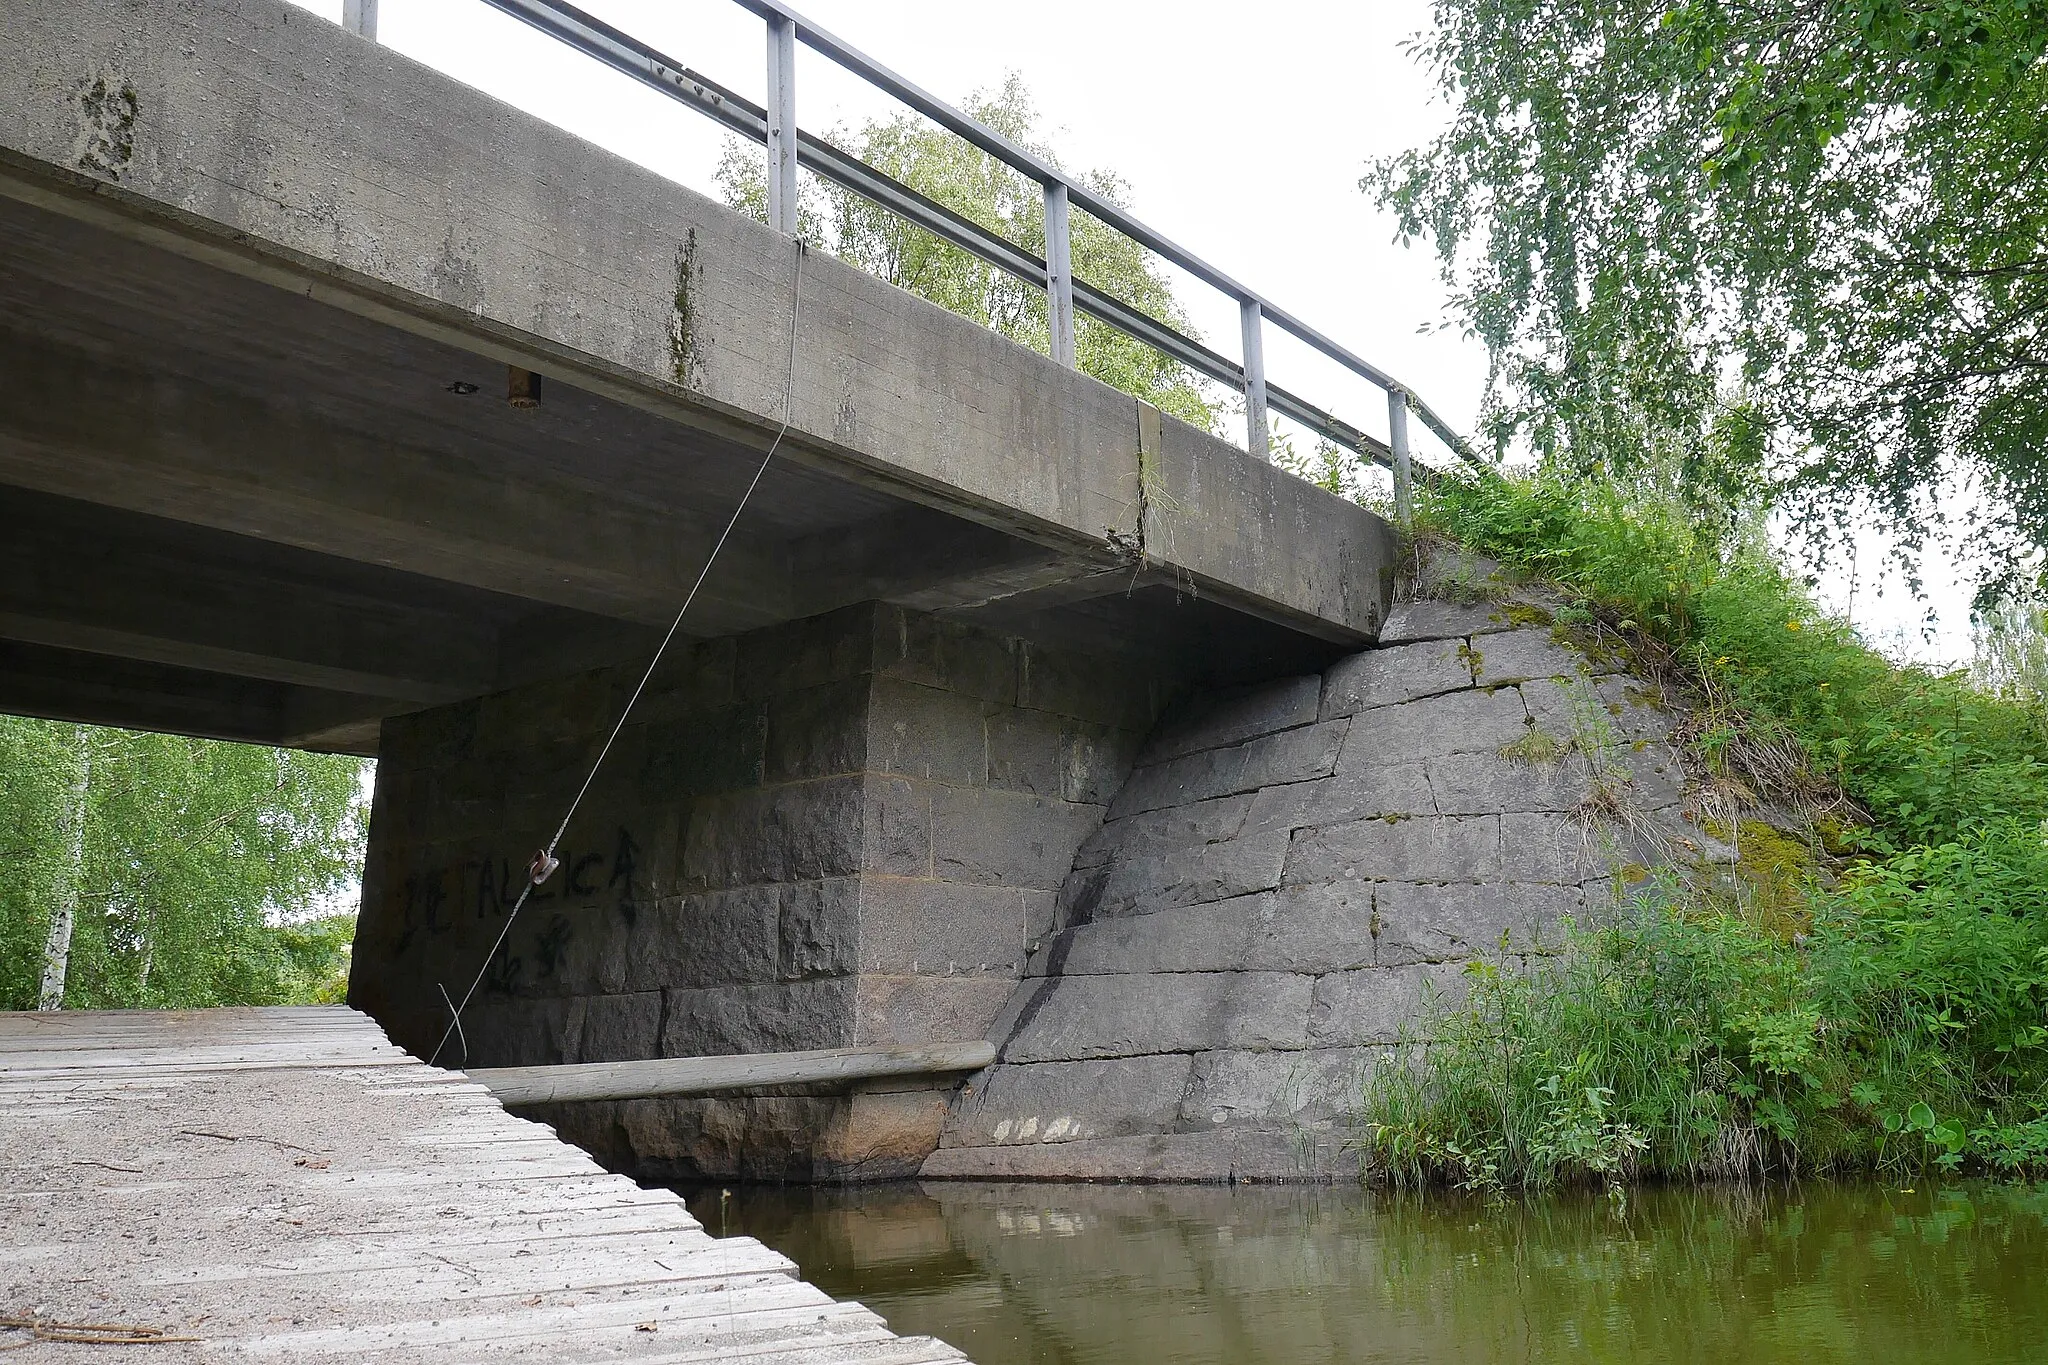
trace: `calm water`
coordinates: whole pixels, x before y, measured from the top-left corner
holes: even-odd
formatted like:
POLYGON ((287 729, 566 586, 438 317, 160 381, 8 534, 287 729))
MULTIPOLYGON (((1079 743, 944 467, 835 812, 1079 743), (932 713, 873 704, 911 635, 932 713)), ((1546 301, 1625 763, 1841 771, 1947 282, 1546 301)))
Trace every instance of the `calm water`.
POLYGON ((692 1209, 710 1230, 755 1235, 797 1261, 808 1279, 836 1296, 863 1300, 902 1333, 932 1333, 958 1346, 981 1365, 1183 1363, 1664 1361, 1809 1365, 1825 1362, 2048 1362, 2048 1187, 1891 1188, 1820 1185, 1756 1194, 1672 1189, 1640 1192, 1620 1211, 1596 1195, 1501 1207, 1456 1197, 1402 1198, 1353 1190, 933 1184, 846 1191, 740 1189, 688 1191, 692 1209))

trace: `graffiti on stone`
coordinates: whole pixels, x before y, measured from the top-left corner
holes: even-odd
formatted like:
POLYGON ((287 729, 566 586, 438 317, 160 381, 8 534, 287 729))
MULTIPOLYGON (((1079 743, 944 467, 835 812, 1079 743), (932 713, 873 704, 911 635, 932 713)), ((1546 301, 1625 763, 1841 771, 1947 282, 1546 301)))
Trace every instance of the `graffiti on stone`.
MULTIPOLYGON (((622 824, 605 846, 564 847, 558 854, 561 870, 527 897, 527 910, 547 901, 559 906, 535 939, 532 952, 539 976, 548 977, 559 969, 575 936, 590 927, 585 919, 563 912, 586 908, 610 908, 629 926, 635 922, 644 891, 639 876, 640 845, 622 824)), ((500 856, 471 859, 409 873, 402 882, 403 908, 391 951, 394 958, 406 951, 418 934, 440 937, 455 928, 463 906, 470 908, 472 922, 502 920, 513 909, 526 885, 528 859, 500 856)), ((524 978, 525 962, 501 943, 486 971, 486 986, 501 993, 515 989, 524 978)))

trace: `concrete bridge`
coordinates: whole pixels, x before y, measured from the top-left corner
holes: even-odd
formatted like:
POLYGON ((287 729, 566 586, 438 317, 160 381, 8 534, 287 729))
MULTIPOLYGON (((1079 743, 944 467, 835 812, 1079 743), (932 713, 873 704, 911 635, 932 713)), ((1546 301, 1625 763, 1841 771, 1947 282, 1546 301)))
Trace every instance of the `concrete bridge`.
MULTIPOLYGON (((1314 674, 1376 642, 1391 607, 1396 539, 1377 517, 1124 395, 279 0, 0 1, 0 500, 9 528, 0 583, 0 710, 378 756, 378 779, 351 998, 414 1052, 430 1053, 544 844, 771 443, 777 454, 563 842, 562 866, 491 961, 457 1060, 494 1066, 969 1040, 1043 1012, 1044 948, 1090 915, 1106 854, 1085 852, 1163 715, 1179 712, 1151 757, 1237 767, 1214 795, 1329 778, 1380 722, 1353 710, 1485 686, 1483 724, 1453 705, 1433 722, 1444 753, 1539 719, 1514 684, 1579 666, 1531 636, 1519 672, 1481 677, 1469 638, 1520 623, 1483 610, 1422 630, 1391 685, 1334 714, 1314 674)), ((913 1172, 939 1141, 949 1090, 875 1087, 555 1114, 591 1147, 680 1172, 832 1177, 913 1172)), ((1199 815, 1124 873, 1171 883, 1210 842, 1199 815)), ((1466 814, 1497 848, 1502 810, 1567 810, 1570 791, 1517 807, 1496 792, 1466 814)), ((1562 894, 1481 913, 1528 928, 1584 901, 1562 894)), ((1601 875, 1573 865, 1527 873, 1575 889, 1601 875)), ((1210 899, 1279 885, 1277 860, 1260 886, 1204 881, 1210 899)), ((1323 805, 1326 824, 1381 813, 1323 805)), ((1184 801, 1153 792, 1151 825, 1184 801)))

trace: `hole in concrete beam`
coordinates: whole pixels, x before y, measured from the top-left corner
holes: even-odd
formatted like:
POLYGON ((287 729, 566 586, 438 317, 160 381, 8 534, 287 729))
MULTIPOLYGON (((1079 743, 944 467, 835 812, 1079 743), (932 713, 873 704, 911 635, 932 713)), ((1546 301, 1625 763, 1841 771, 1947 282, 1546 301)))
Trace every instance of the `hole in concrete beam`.
POLYGON ((513 366, 508 366, 508 401, 513 408, 532 409, 540 406, 541 378, 539 374, 513 366))

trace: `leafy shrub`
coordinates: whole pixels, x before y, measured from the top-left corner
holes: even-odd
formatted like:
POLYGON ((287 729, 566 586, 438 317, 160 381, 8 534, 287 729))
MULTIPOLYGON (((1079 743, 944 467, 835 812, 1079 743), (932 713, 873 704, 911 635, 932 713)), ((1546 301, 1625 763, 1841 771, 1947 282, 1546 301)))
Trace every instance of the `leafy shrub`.
POLYGON ((1420 503, 1426 527, 1551 579, 1577 595, 1583 619, 1608 625, 1677 674, 1705 703, 1691 733, 1698 756, 1729 779, 1758 776, 1758 752, 1788 744, 1798 767, 1762 774, 1780 782, 1825 780, 1853 800, 1863 817, 1836 830, 1833 876, 1799 875, 1796 858, 1775 860, 1768 899, 1659 879, 1607 926, 1576 931, 1561 957, 1523 968, 1504 958, 1472 965, 1466 998, 1434 1007, 1402 1057, 1377 1072, 1364 1099, 1362 1138, 1382 1176, 1401 1181, 1442 1178, 1489 1191, 1588 1180, 1875 1168, 1902 1173, 1971 1167, 2012 1174, 2048 1170, 2048 742, 2026 706, 1975 690, 1965 677, 1894 666, 1823 614, 1757 542, 1652 493, 1541 476, 1437 485, 1420 503))

